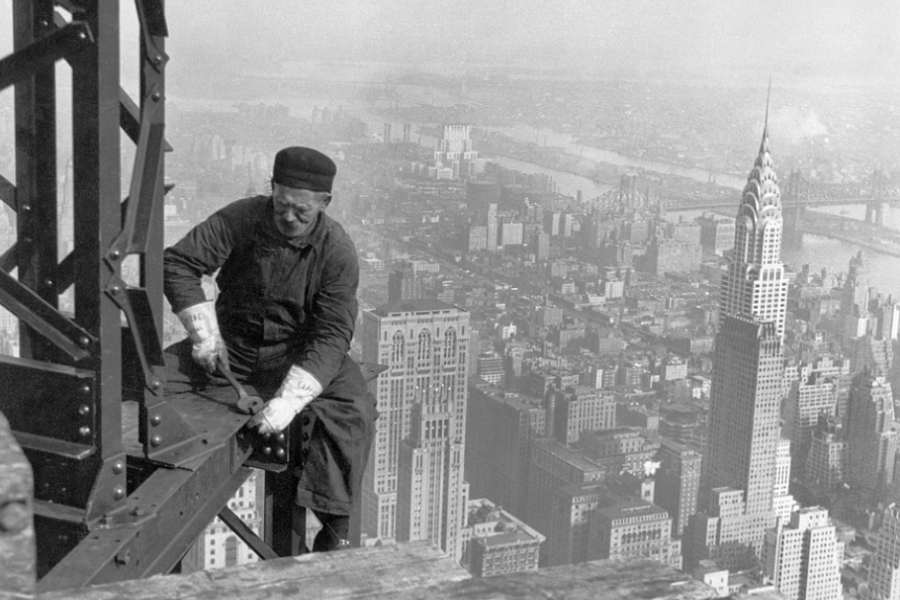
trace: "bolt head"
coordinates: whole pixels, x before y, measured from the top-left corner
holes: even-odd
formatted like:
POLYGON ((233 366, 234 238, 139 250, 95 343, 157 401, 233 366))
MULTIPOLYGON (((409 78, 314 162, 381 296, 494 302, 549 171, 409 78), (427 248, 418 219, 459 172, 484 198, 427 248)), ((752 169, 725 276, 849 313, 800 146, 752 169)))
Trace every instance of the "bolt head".
POLYGON ((153 92, 151 95, 151 99, 154 101, 159 101, 162 97, 161 93, 157 92, 153 92))
POLYGON ((115 462, 112 467, 113 473, 118 474, 122 473, 124 470, 124 464, 121 462, 115 462))
POLYGON ((121 288, 122 287, 117 284, 115 284, 110 287, 110 291, 115 294, 119 294, 121 292, 121 288))
POLYGON ((270 446, 266 446, 262 449, 262 453, 267 456, 272 454, 272 449, 270 446))
POLYGON ((86 347, 90 345, 90 339, 86 336, 80 336, 78 340, 78 344, 83 347, 86 347))
POLYGON ((86 437, 90 435, 91 433, 91 428, 87 426, 82 426, 78 429, 79 433, 82 437, 86 437))
POLYGON ((91 388, 90 384, 86 383, 79 387, 79 392, 85 395, 90 394, 91 392, 91 388))
POLYGON ((116 487, 113 491, 113 495, 116 500, 119 500, 125 497, 125 492, 124 488, 120 487, 116 487))
POLYGON ((53 280, 49 278, 45 278, 43 282, 44 286, 47 287, 52 287, 54 286, 54 282, 53 280))
POLYGON ((282 444, 285 440, 285 435, 282 431, 281 433, 278 433, 276 438, 278 442, 282 442, 282 444))
POLYGON ((114 260, 118 260, 121 256, 121 252, 117 249, 115 249, 110 252, 110 258, 114 260))
POLYGON ((17 533, 25 529, 30 523, 32 519, 25 501, 10 501, 0 507, 0 531, 8 533, 17 533))
POLYGON ((152 379, 149 384, 150 388, 153 390, 158 390, 162 384, 160 380, 158 379, 152 379))
POLYGON ((91 408, 88 404, 83 404, 79 406, 78 410, 78 414, 81 416, 85 416, 89 414, 90 414, 91 408))
POLYGON ((84 31, 80 32, 79 31, 78 38, 83 40, 87 39, 87 35, 84 31))
POLYGON ((161 422, 161 417, 158 415, 153 415, 150 420, 151 425, 154 426, 158 426, 161 422))
POLYGON ((283 459, 285 456, 285 452, 284 448, 278 447, 275 452, 275 456, 279 459, 283 459))
POLYGON ((157 447, 161 445, 162 441, 162 439, 160 435, 155 435, 151 437, 151 445, 155 447, 157 447))

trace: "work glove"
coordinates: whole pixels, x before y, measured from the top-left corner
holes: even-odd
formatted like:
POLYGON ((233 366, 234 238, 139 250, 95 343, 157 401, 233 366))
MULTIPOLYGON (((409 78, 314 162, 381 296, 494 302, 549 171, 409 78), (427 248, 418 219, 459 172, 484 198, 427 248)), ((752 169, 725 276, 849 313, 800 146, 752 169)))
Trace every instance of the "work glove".
POLYGON ((228 355, 226 346, 220 331, 214 304, 211 300, 185 308, 177 314, 188 333, 192 343, 192 359, 209 373, 214 373, 217 367, 217 359, 221 359, 224 365, 228 367, 228 355))
POLYGON ((267 402, 263 409, 252 418, 248 425, 252 427, 258 427, 259 433, 263 434, 280 432, 287 428, 294 418, 298 414, 323 391, 323 387, 313 375, 301 367, 294 365, 289 370, 280 387, 273 398, 267 402))

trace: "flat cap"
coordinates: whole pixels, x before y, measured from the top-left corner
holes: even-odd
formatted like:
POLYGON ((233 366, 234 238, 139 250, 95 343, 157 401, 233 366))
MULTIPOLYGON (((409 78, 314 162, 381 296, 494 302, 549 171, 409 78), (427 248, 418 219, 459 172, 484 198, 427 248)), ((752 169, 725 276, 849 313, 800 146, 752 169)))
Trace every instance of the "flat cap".
POLYGON ((282 149, 275 155, 272 182, 291 187, 318 191, 331 192, 333 180, 336 172, 336 165, 328 156, 312 148, 295 146, 282 149))

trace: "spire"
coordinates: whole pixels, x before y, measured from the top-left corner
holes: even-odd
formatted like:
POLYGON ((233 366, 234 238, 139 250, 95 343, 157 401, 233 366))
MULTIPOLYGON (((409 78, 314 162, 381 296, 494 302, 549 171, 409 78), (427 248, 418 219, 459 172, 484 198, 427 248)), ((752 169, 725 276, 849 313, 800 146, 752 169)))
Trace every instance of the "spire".
POLYGON ((768 84, 764 122, 764 127, 759 152, 760 156, 768 152, 768 123, 771 88, 771 75, 770 75, 768 84))

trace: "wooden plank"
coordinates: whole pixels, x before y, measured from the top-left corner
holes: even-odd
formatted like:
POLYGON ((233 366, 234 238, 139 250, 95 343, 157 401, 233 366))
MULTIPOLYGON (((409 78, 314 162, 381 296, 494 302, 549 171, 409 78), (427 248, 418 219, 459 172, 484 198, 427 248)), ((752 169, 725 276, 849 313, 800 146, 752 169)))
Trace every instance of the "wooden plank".
POLYGON ((239 599, 256 598, 383 598, 426 586, 438 581, 448 583, 468 578, 469 573, 438 551, 423 543, 413 543, 372 548, 360 548, 328 553, 316 553, 182 575, 168 575, 72 590, 62 590, 40 595, 40 600, 117 600, 121 598, 132 600, 149 600, 205 598, 239 599))
POLYGON ((130 600, 157 600, 175 598, 183 600, 222 599, 305 598, 399 600, 482 600, 534 598, 564 598, 568 600, 614 600, 640 598, 647 600, 705 600, 716 596, 712 589, 687 575, 654 561, 596 561, 481 579, 472 579, 458 564, 422 542, 375 548, 366 548, 280 559, 180 576, 158 576, 146 580, 117 583, 78 590, 61 591, 39 596, 39 600, 109 600, 126 597, 130 600))

